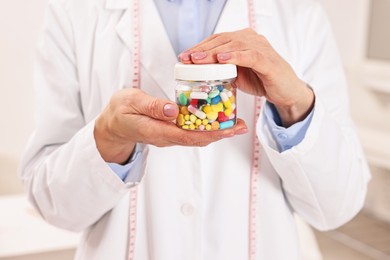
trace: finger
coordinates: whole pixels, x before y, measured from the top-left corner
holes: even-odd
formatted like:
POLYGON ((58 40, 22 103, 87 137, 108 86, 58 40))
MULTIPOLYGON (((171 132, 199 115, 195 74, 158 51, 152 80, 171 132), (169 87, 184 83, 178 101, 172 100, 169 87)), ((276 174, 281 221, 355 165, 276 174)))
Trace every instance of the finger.
POLYGON ((183 63, 191 63, 191 59, 190 55, 197 50, 199 50, 199 47, 219 36, 219 34, 215 34, 206 38, 199 43, 193 46, 189 49, 186 50, 179 54, 178 59, 183 63))
POLYGON ((127 106, 131 108, 130 113, 144 115, 148 117, 160 120, 169 121, 175 120, 179 112, 177 105, 173 102, 169 100, 154 97, 147 94, 141 90, 133 89, 126 97, 125 102, 127 106))
POLYGON ((218 62, 223 64, 227 63, 236 65, 242 67, 250 68, 262 74, 267 74, 267 70, 271 69, 271 66, 269 66, 268 61, 259 51, 251 50, 240 50, 242 51, 221 52, 216 55, 218 62))
POLYGON ((235 52, 240 51, 245 51, 250 49, 249 43, 244 41, 238 40, 230 40, 229 38, 221 39, 216 38, 212 41, 201 47, 203 48, 198 50, 193 50, 190 56, 191 58, 191 62, 197 64, 217 63, 219 62, 218 58, 218 54, 223 53, 235 52))
POLYGON ((184 63, 217 63, 216 54, 217 53, 215 49, 232 41, 229 33, 222 33, 224 34, 214 35, 206 39, 200 43, 192 47, 180 55, 181 61, 184 63))

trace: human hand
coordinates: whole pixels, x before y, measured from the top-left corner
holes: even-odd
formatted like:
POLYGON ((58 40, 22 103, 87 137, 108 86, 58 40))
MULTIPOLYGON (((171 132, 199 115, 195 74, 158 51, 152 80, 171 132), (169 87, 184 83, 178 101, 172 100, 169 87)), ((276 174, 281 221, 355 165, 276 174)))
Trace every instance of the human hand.
POLYGON ((243 91, 250 94, 258 96, 265 96, 269 102, 274 104, 281 118, 283 124, 286 128, 297 122, 302 120, 309 114, 313 107, 315 98, 312 90, 301 80, 297 76, 291 67, 272 47, 268 41, 264 36, 257 34, 253 29, 246 29, 238 31, 216 34, 209 37, 193 47, 179 55, 181 62, 186 63, 204 64, 209 63, 229 63, 238 65, 238 74, 235 84, 243 91))
POLYGON ((176 145, 187 146, 205 146, 216 141, 239 134, 243 134, 247 132, 246 126, 243 120, 238 119, 236 125, 230 129, 215 131, 189 131, 181 129, 172 122, 178 115, 178 108, 176 104, 168 100, 160 99, 150 96, 141 90, 133 88, 120 90, 113 95, 108 105, 95 121, 94 135, 97 147, 103 159, 107 162, 113 162, 122 164, 126 162, 130 156, 136 143, 140 143, 151 144, 159 147, 163 147, 176 145))

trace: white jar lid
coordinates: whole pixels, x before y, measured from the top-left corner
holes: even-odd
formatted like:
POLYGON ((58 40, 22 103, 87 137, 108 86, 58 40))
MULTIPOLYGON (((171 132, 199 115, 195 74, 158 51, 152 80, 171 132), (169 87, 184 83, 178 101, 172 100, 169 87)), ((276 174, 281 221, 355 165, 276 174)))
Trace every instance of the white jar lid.
POLYGON ((174 73, 175 79, 180 80, 199 81, 218 80, 231 79, 237 77, 237 70, 236 65, 232 64, 189 64, 177 63, 175 66, 174 73))

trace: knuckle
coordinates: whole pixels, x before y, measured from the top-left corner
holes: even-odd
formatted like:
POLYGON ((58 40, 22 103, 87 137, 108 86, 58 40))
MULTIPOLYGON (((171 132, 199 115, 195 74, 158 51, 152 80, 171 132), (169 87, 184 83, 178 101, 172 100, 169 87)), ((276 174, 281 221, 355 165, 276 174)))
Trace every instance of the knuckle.
POLYGON ((159 103, 157 99, 154 99, 152 100, 147 104, 146 111, 150 113, 152 116, 157 117, 160 115, 159 110, 159 103))
POLYGON ((218 38, 218 40, 220 44, 224 44, 229 42, 231 41, 231 37, 226 33, 225 34, 221 34, 218 38))
POLYGON ((237 40, 232 43, 234 44, 232 44, 234 49, 239 50, 240 50, 244 49, 245 45, 245 43, 241 40, 237 40))

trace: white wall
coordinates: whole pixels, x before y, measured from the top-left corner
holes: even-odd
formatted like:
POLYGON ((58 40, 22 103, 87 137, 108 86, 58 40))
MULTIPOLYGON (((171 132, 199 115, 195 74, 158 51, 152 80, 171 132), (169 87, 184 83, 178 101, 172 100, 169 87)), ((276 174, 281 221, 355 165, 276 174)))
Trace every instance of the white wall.
POLYGON ((343 61, 346 67, 352 66, 363 58, 364 54, 366 31, 366 15, 369 11, 368 4, 368 0, 319 0, 324 7, 332 24, 334 33, 338 44, 343 61))
MULTIPOLYGON (((389 190, 390 179, 390 62, 382 62, 366 59, 366 50, 368 31, 368 16, 370 12, 369 4, 371 0, 321 0, 329 15, 341 53, 347 74, 350 88, 351 111, 361 137, 365 152, 370 164, 373 177, 370 183, 365 208, 368 212, 380 218, 390 222, 390 188, 389 190)), ((388 22, 383 21, 381 30, 388 31, 388 22)))
MULTIPOLYGON (((7 176, 16 180, 15 175, 16 162, 18 161, 33 127, 33 106, 32 71, 35 46, 40 29, 44 11, 47 0, 1 0, 0 3, 0 177, 3 182, 7 176)), ((0 194, 3 188, 0 185, 0 194)))

